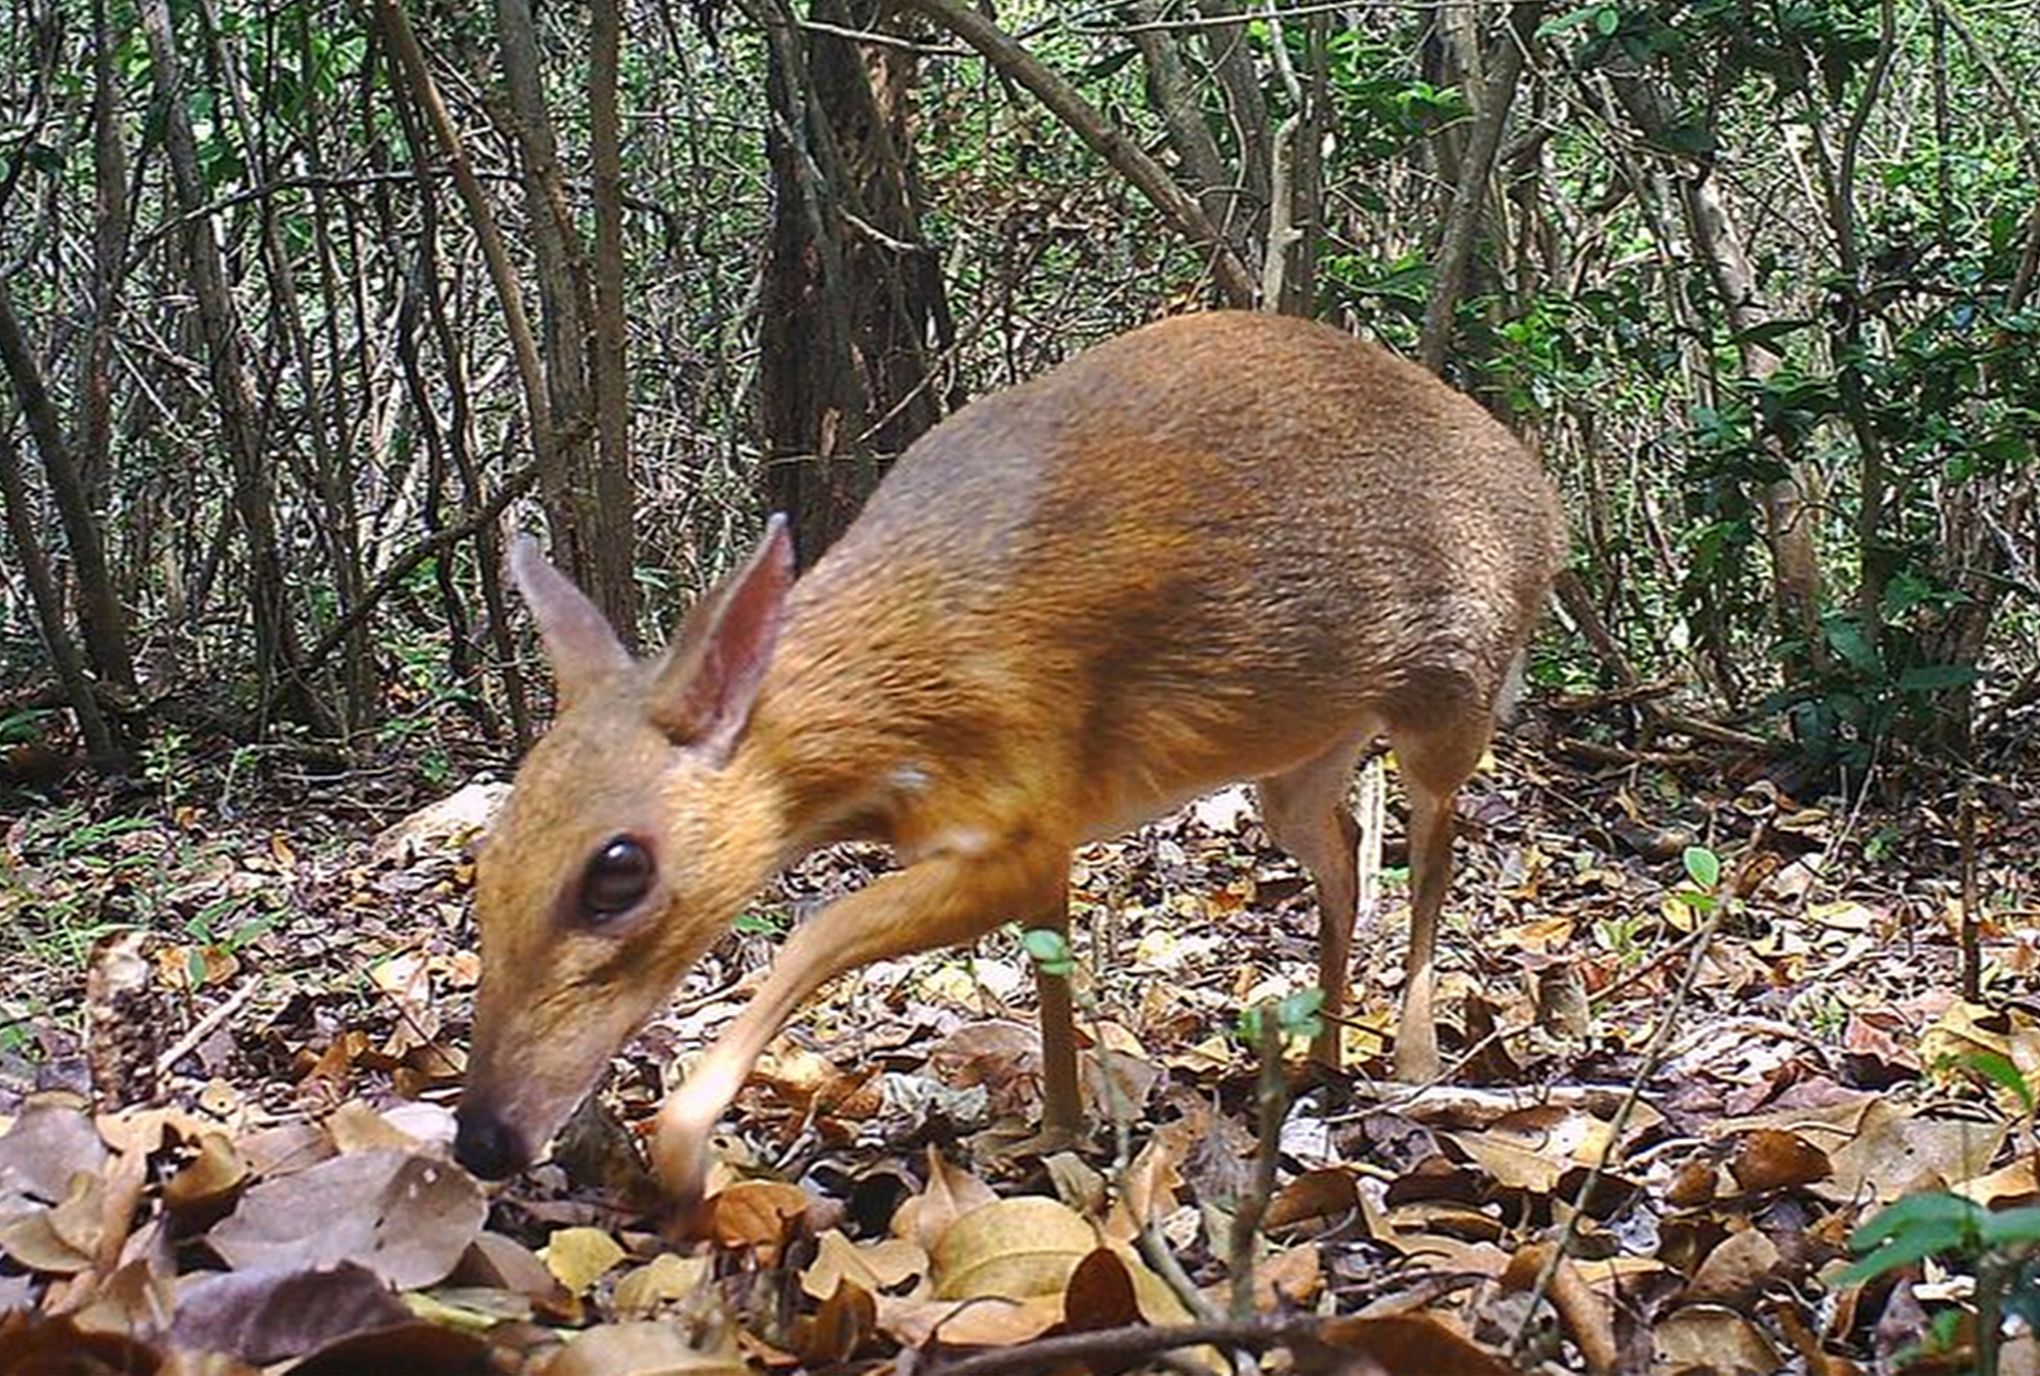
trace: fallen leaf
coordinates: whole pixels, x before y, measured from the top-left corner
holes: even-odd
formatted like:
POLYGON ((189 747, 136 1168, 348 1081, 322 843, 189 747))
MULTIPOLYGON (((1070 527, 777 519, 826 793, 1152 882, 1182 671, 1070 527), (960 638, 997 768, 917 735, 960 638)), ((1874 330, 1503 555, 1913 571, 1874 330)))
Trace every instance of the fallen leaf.
POLYGON ((598 1228, 580 1226, 562 1229, 552 1234, 546 1246, 537 1254, 547 1269, 570 1294, 585 1295, 602 1276, 624 1259, 626 1252, 608 1233, 598 1228))
POLYGON ((353 1260, 401 1290, 435 1283, 449 1273, 481 1229, 487 1209, 479 1187, 469 1175, 440 1160, 398 1152, 368 1151, 337 1157, 296 1174, 258 1184, 245 1193, 230 1216, 208 1232, 208 1243, 237 1270, 261 1266, 315 1269, 353 1260))
POLYGON ((170 1338, 179 1347, 227 1352, 253 1363, 266 1364, 312 1352, 353 1334, 403 1324, 411 1315, 373 1272, 349 1262, 315 1269, 255 1269, 196 1276, 180 1284, 170 1338))

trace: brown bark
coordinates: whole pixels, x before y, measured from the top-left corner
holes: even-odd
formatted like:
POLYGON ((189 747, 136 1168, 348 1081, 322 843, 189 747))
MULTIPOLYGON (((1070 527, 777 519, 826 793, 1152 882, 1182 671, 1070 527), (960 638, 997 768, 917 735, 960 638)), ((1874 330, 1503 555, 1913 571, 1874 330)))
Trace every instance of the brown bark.
POLYGON ((636 620, 634 486, 630 465, 628 375, 626 349, 627 315, 624 294, 623 196, 619 96, 621 25, 618 0, 591 0, 590 117, 595 250, 593 387, 597 442, 595 474, 597 585, 608 592, 604 607, 630 644, 636 620))
POLYGON ((594 311, 588 265, 568 201, 553 120, 545 93, 536 28, 529 0, 496 0, 496 14, 502 69, 511 109, 511 129, 519 148, 529 236, 537 267, 546 385, 555 425, 555 450, 541 465, 540 487, 552 537, 552 556, 603 610, 628 642, 633 641, 634 597, 627 577, 617 580, 612 563, 601 556, 607 523, 596 473, 594 402, 590 375, 589 332, 594 311))
MULTIPOLYGON (((768 503, 789 516, 800 561, 810 564, 841 534, 889 462, 940 417, 925 345, 931 332, 947 332, 947 310, 937 264, 921 238, 919 199, 908 143, 912 58, 894 49, 863 50, 850 38, 817 29, 804 34, 781 11, 768 13, 768 144, 775 194, 761 333, 761 420, 768 459, 764 482, 768 503)), ((815 0, 810 17, 831 29, 874 31, 886 22, 880 0, 815 0)))
POLYGON ((44 637, 62 687, 89 750, 95 757, 110 758, 116 754, 115 743, 97 702, 79 654, 64 623, 61 597, 38 538, 11 426, 0 421, 0 498, 20 566, 25 573, 44 637))
POLYGON ((83 633, 92 667, 102 680, 130 689, 136 681, 126 639, 125 616, 105 565, 98 521, 36 360, 22 332, 8 293, 0 289, 0 356, 37 447, 70 551, 77 584, 83 633))
POLYGON ((1514 101, 1528 47, 1544 8, 1543 0, 1524 0, 1511 8, 1509 28, 1503 34, 1482 86, 1473 132, 1457 164, 1458 176, 1445 221, 1431 291, 1427 300, 1418 351, 1419 359, 1431 372, 1441 372, 1451 341, 1455 313, 1466 286, 1468 268, 1484 217, 1489 180, 1514 101))

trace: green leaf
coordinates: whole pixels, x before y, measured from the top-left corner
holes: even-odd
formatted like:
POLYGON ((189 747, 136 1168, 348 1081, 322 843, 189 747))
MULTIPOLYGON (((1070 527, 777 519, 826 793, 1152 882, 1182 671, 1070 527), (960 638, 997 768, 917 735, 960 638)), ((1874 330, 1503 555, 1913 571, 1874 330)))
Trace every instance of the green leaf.
POLYGON ((1687 874, 1699 888, 1710 891, 1717 887, 1720 877, 1720 858, 1710 849, 1703 846, 1692 846, 1685 849, 1683 856, 1684 866, 1687 874))
POLYGON ((1983 1078, 2011 1091, 2029 1114, 2035 1109, 2035 1097, 2025 1078, 2007 1057, 1994 1052, 1980 1051, 1956 1058, 1956 1064, 1973 1071, 1983 1078))
POLYGON ((1906 1196, 1888 1206, 1858 1227, 1849 1238, 1850 1247, 1861 1254, 1886 1241, 1910 1230, 1940 1226, 1974 1229, 1981 1207, 1967 1199, 1945 1191, 1933 1191, 1906 1196))
POLYGON ((1021 938, 1022 946, 1041 972, 1056 977, 1067 977, 1074 969, 1074 959, 1065 932, 1052 928, 1033 928, 1023 932, 1021 938))
POLYGON ((2040 1205, 2006 1210, 1986 1212, 1981 1222, 1981 1239, 1985 1245, 1994 1248, 2022 1247, 2040 1242, 2040 1205))
POLYGON ((1916 666, 1905 671, 1899 678, 1896 686, 1900 691, 1918 693, 1955 689, 1977 682, 1981 677, 1981 671, 1973 665, 1939 664, 1916 666))
POLYGON ((1315 1037, 1323 1026, 1318 1016, 1325 1000, 1324 991, 1316 986, 1287 995, 1277 1006, 1276 1015, 1279 1026, 1286 1035, 1315 1037))

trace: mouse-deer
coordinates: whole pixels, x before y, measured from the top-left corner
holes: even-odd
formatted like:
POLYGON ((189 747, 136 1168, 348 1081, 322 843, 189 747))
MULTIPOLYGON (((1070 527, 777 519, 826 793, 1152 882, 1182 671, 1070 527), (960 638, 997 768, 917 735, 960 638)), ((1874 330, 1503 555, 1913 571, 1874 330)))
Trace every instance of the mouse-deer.
MULTIPOLYGON (((523 541, 511 561, 557 677, 561 715, 525 761, 477 864, 483 974, 456 1154, 476 1172, 499 1177, 530 1162, 625 1041, 775 872, 817 846, 858 837, 890 843, 902 867, 815 914, 789 936, 757 992, 663 1108, 654 1160, 677 1196, 699 1194, 709 1133, 763 1050, 801 1003, 832 977, 877 959, 972 940, 1004 923, 1062 924, 1071 852, 1233 780, 1255 781, 1267 829, 1314 877, 1321 910, 1320 976, 1328 1019, 1314 1054, 1336 1064, 1357 899, 1355 825, 1346 802, 1354 761, 1379 736, 1391 743, 1408 793, 1413 922, 1394 1065, 1402 1080, 1437 1073, 1433 960, 1449 873, 1454 794, 1480 760, 1512 674, 1564 555, 1563 517, 1552 485, 1525 449, 1477 405, 1412 364, 1323 325, 1271 315, 1221 312, 1168 319, 1095 347, 1038 379, 967 405, 901 457, 849 531, 798 581, 783 520, 657 658, 633 661, 594 606, 523 541)), ((1068 1126, 1080 1115, 1068 985, 1041 979, 1047 1117, 1068 1126)))

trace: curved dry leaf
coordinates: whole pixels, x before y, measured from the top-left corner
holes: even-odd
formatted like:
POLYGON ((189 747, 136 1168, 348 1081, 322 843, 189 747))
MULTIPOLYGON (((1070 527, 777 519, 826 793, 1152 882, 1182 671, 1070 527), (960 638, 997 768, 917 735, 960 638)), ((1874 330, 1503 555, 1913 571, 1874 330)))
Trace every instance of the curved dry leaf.
POLYGON ((1271 1312, 1281 1304, 1302 1308, 1315 1296, 1322 1282, 1322 1270, 1319 1246, 1314 1242, 1306 1242, 1272 1254, 1255 1269, 1255 1295, 1257 1307, 1271 1312))
POLYGON ((1017 1300, 1061 1295, 1080 1260, 1097 1246, 1098 1234, 1091 1224, 1059 1202, 1041 1197, 1026 1196, 997 1200, 954 1221, 930 1251, 935 1297, 948 1300, 993 1297, 1017 1300))
POLYGON ((1828 1154, 1796 1133, 1774 1128, 1762 1128, 1747 1134, 1728 1166, 1730 1173, 1746 1193, 1759 1193, 1814 1184, 1834 1174, 1828 1154))
POLYGON ((707 1283, 712 1273, 712 1260, 709 1256, 686 1257, 663 1252, 646 1265, 633 1269, 618 1280, 611 1299, 616 1313, 625 1318, 649 1317, 669 1304, 685 1300, 707 1283))
POLYGON ((1781 1256, 1776 1245, 1761 1229, 1745 1228, 1731 1234, 1712 1250, 1696 1269, 1684 1296, 1690 1301, 1737 1304, 1755 1297, 1778 1266, 1781 1256))
POLYGON ((23 1197, 40 1204, 56 1204, 69 1193, 73 1175, 79 1172, 98 1173, 104 1168, 110 1153, 92 1121, 70 1096, 52 1096, 48 1099, 31 1099, 5 1135, 0 1137, 0 1217, 12 1211, 13 1197, 23 1197))
POLYGON ((1332 1320, 1319 1329, 1318 1340, 1338 1352, 1366 1357, 1387 1376, 1516 1376, 1515 1368, 1436 1318, 1424 1313, 1375 1317, 1352 1317, 1332 1320))
POLYGON ((830 1229, 818 1236, 816 1260, 800 1273, 804 1292, 819 1300, 834 1294, 840 1282, 846 1279, 873 1293, 886 1293, 928 1273, 929 1257, 916 1243, 895 1237, 859 1246, 838 1230, 830 1229))
POLYGON ((93 1262, 93 1252, 75 1247, 61 1236, 52 1225, 53 1209, 36 1208, 10 1218, 0 1226, 0 1249, 26 1270, 49 1275, 72 1275, 88 1270, 93 1262))
POLYGON ((1060 1294, 1017 1301, 998 1298, 980 1298, 960 1301, 926 1298, 876 1297, 876 1318, 879 1330, 907 1348, 920 1348, 939 1338, 945 1345, 965 1347, 1005 1347, 1037 1337, 1056 1325, 1063 1318, 1060 1294))
POLYGON ((932 1252, 936 1241, 960 1218, 994 1201, 996 1196, 989 1186, 968 1172, 949 1163, 934 1146, 928 1148, 929 1173, 927 1187, 921 1194, 904 1201, 894 1215, 891 1226, 894 1235, 916 1243, 925 1252, 932 1252))
POLYGON ((1127 1325, 1140 1321, 1141 1313, 1133 1279, 1125 1263, 1110 1247, 1098 1246, 1081 1258, 1069 1276, 1063 1299, 1063 1327, 1069 1331, 1088 1331, 1127 1325))
POLYGON ((1884 1203, 1919 1189, 1941 1188, 1949 1181, 1971 1178, 1989 1167, 2009 1127, 2003 1122, 1980 1122, 1967 1118, 1917 1118, 1909 1110, 1886 1099, 1876 1099, 1863 1112, 1856 1137, 1829 1153, 1834 1174, 1810 1187, 1812 1193, 1836 1203, 1873 1196, 1884 1203))
POLYGON ((1705 1372, 1713 1376, 1766 1376, 1780 1369, 1781 1360, 1775 1348, 1753 1322, 1730 1309, 1712 1304, 1682 1307, 1661 1319, 1652 1331, 1654 1370, 1672 1373, 1705 1372))
POLYGON ((164 1204, 171 1212, 181 1215, 216 1215, 250 1177, 251 1171, 229 1138, 224 1133, 206 1132, 198 1138, 198 1154, 165 1183, 162 1194, 164 1204))
POLYGON ((1314 1231, 1325 1231, 1346 1219, 1360 1207, 1356 1174, 1343 1168, 1320 1168, 1304 1172, 1279 1190, 1269 1202, 1263 1226, 1272 1232, 1302 1225, 1314 1231))
POLYGON ((723 1248, 754 1247, 761 1262, 769 1266, 776 1261, 781 1248, 808 1210, 808 1196, 798 1186, 774 1181, 742 1181, 718 1193, 708 1201, 711 1237, 723 1248))
POLYGON ((800 1325, 796 1347, 802 1362, 812 1369, 833 1369, 848 1361, 874 1337, 877 1330, 875 1298, 856 1282, 844 1279, 811 1317, 800 1325))
POLYGON ((447 1275, 482 1228, 487 1206, 473 1178, 441 1160, 397 1152, 369 1151, 337 1157, 290 1176, 257 1184, 242 1197, 234 1212, 206 1235, 211 1246, 236 1270, 260 1266, 312 1268, 352 1261, 369 1268, 397 1289, 430 1285, 447 1275))
POLYGON ((167 1337, 174 1346, 187 1349, 223 1351, 253 1363, 268 1364, 312 1352, 355 1334, 398 1326, 410 1319, 406 1308, 371 1271, 350 1262, 335 1267, 315 1269, 261 1269, 201 1275, 183 1283, 176 1294, 175 1316, 167 1337))
POLYGON ((635 1322, 609 1325, 584 1332, 551 1359, 540 1366, 534 1376, 750 1376, 750 1366, 734 1350, 704 1351, 691 1347, 677 1329, 665 1323, 635 1322))
POLYGON ((552 1234, 546 1247, 537 1254, 547 1269, 570 1294, 585 1295, 600 1278, 625 1258, 625 1249, 605 1231, 594 1227, 578 1226, 562 1229, 552 1234))
POLYGON ((397 1326, 342 1338, 280 1371, 276 1376, 360 1376, 367 1372, 388 1373, 402 1372, 405 1376, 476 1376, 489 1370, 490 1345, 479 1336, 413 1319, 397 1326))

